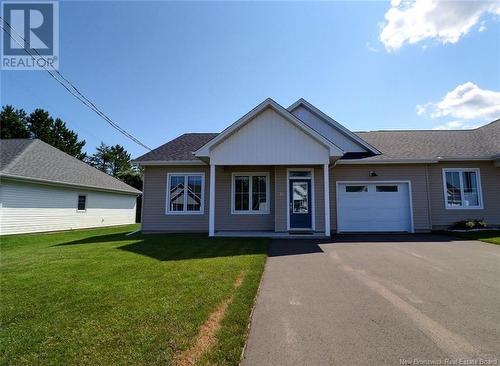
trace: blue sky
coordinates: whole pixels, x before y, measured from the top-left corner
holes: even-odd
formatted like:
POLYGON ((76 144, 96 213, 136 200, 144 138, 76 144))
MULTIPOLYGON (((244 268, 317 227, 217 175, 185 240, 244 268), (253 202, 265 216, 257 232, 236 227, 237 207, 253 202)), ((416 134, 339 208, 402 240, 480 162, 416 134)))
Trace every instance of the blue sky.
MULTIPOLYGON (((480 125, 499 117, 500 73, 500 9, 484 8, 465 9, 452 13, 461 19, 451 19, 447 24, 431 23, 436 12, 450 13, 449 9, 427 9, 385 2, 88 2, 64 1, 60 3, 60 71, 118 123, 149 146, 155 147, 185 132, 218 132, 269 96, 286 107, 302 96, 351 130, 459 128, 480 125), (419 17, 421 30, 413 28, 411 17, 419 17), (479 14, 472 27, 468 21, 475 14, 479 14)), ((43 71, 1 71, 1 102, 30 111, 38 106, 61 118, 85 140, 89 153, 102 141, 108 144, 123 144, 135 157, 146 151, 118 133, 70 95, 43 71)))

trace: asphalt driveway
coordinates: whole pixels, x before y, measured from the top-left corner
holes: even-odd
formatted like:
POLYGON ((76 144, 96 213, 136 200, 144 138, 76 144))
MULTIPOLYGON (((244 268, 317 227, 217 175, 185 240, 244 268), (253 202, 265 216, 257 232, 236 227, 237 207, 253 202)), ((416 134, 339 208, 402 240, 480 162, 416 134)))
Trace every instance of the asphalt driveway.
POLYGON ((348 235, 336 237, 330 242, 300 240, 277 240, 273 242, 253 317, 243 365, 405 365, 445 363, 472 360, 500 364, 500 246, 473 241, 460 241, 437 235, 348 235))

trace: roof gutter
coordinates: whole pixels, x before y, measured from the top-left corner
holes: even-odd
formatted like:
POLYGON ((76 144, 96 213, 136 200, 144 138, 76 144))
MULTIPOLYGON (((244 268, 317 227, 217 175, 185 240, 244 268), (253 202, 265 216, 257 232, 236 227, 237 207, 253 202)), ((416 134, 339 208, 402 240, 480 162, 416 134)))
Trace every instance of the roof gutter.
POLYGON ((396 159, 374 160, 353 159, 351 160, 340 160, 336 163, 339 165, 355 165, 388 164, 431 164, 448 161, 488 161, 495 160, 495 157, 489 157, 483 156, 485 157, 438 157, 434 159, 396 159))
POLYGON ((352 159, 354 160, 341 160, 337 161, 337 165, 351 165, 386 164, 425 164, 438 163, 438 160, 426 159, 397 159, 375 160, 358 160, 352 159))
POLYGON ((137 196, 143 193, 138 190, 135 192, 105 188, 95 186, 87 185, 81 185, 63 182, 36 178, 32 178, 14 175, 2 173, 0 173, 0 178, 10 180, 28 182, 38 183, 46 185, 67 187, 72 188, 80 188, 113 193, 117 193, 137 196))
POLYGON ((141 166, 166 166, 193 165, 197 166, 202 165, 207 165, 207 164, 200 160, 163 160, 145 161, 133 160, 132 159, 131 164, 141 166))

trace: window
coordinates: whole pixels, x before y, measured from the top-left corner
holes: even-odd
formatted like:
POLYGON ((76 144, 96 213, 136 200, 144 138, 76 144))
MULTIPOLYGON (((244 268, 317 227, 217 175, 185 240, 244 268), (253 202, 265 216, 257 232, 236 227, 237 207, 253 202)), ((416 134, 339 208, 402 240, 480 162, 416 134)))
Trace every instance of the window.
POLYGON ((299 213, 309 213, 308 196, 308 192, 309 182, 295 182, 295 180, 292 184, 292 208, 294 214, 299 213))
POLYGON ((232 213, 269 213, 269 183, 268 185, 269 177, 268 173, 233 173, 233 191, 232 195, 233 199, 232 209, 232 213))
POLYGON ((168 174, 167 203, 167 213, 172 214, 199 214, 203 213, 204 177, 204 173, 192 173, 188 174, 182 173, 177 173, 173 174, 168 174))
POLYGON ((86 209, 86 195, 78 195, 77 210, 80 211, 85 211, 86 209))
POLYGON ((367 186, 363 185, 349 185, 347 186, 346 187, 346 192, 351 193, 363 192, 367 192, 368 191, 367 186))
POLYGON ((449 209, 463 209, 482 208, 481 188, 480 185, 479 169, 443 169, 444 192, 445 196, 445 206, 449 209))
POLYGON ((376 186, 376 192, 398 192, 398 187, 397 185, 394 185, 390 186, 376 186))
POLYGON ((289 173, 289 177, 292 178, 309 178, 312 176, 312 172, 310 171, 290 171, 289 173))

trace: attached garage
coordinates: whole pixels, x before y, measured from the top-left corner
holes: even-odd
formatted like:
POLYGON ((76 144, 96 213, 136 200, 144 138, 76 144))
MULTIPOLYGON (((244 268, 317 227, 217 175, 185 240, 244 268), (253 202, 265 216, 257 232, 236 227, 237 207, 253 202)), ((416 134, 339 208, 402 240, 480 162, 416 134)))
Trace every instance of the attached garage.
POLYGON ((338 232, 413 232, 413 226, 411 200, 411 188, 409 182, 337 182, 337 208, 338 232))

